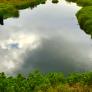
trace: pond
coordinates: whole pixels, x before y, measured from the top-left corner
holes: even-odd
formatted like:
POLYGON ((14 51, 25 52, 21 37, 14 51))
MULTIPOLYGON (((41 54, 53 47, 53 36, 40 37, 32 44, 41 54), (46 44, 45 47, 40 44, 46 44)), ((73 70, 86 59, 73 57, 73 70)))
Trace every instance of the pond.
POLYGON ((28 8, 23 10, 19 10, 19 14, 20 14, 19 18, 9 18, 4 20, 4 25, 0 25, 0 72, 4 72, 11 75, 14 75, 18 73, 27 74, 32 71, 32 70, 37 69, 43 72, 57 72, 61 71, 66 74, 70 73, 71 72, 77 72, 88 71, 92 70, 92 41, 90 36, 86 34, 83 30, 81 30, 79 26, 75 15, 77 12, 81 7, 79 7, 74 3, 69 3, 63 0, 58 2, 57 4, 53 4, 50 0, 47 0, 46 4, 41 4, 36 7, 32 8, 34 9, 28 8))

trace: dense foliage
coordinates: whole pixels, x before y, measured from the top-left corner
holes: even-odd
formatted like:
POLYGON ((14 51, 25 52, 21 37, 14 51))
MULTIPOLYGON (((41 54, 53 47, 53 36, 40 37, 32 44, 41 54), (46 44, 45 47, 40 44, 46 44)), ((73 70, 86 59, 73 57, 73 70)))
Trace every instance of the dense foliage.
POLYGON ((12 17, 10 16, 17 17, 18 17, 19 13, 18 15, 18 9, 24 9, 28 7, 31 7, 32 8, 38 5, 38 4, 45 3, 46 0, 0 0, 0 16, 3 16, 5 18, 12 17))
POLYGON ((65 0, 69 2, 74 2, 81 6, 91 6, 92 4, 92 0, 65 0))
POLYGON ((73 1, 71 2, 75 2, 79 5, 83 7, 78 11, 76 15, 81 28, 82 29, 88 34, 90 34, 92 37, 92 0, 65 0, 70 2, 73 1))
MULTIPOLYGON (((0 16, 4 16, 3 17, 4 18, 13 17, 11 16, 16 17, 18 17, 19 16, 18 9, 24 9, 28 7, 29 7, 33 8, 39 4, 44 3, 45 3, 46 0, 0 0, 0 16)), ((69 2, 74 2, 81 6, 83 6, 83 9, 82 7, 76 15, 81 28, 82 29, 86 32, 86 33, 91 34, 92 37, 92 25, 91 27, 92 23, 92 0, 65 0, 69 2)), ((58 0, 52 0, 53 3, 58 3, 58 0)), ((2 17, 0 17, 1 19, 2 17)))
POLYGON ((87 6, 89 7, 85 7, 80 10, 77 14, 78 21, 80 25, 81 28, 85 30, 85 32, 92 35, 92 6, 87 6))
POLYGON ((11 77, 13 76, 9 77, 4 74, 5 73, 0 73, 0 92, 92 92, 92 72, 82 73, 75 73, 68 75, 70 76, 64 77, 64 76, 61 72, 57 73, 53 72, 55 73, 50 73, 44 74, 38 71, 34 71, 36 72, 32 72, 26 77, 22 76, 24 75, 19 74, 15 77, 11 77))
MULTIPOLYGON (((5 73, 0 73, 0 92, 92 92, 92 72, 82 73, 75 73, 68 75, 70 76, 64 77, 65 76, 61 73, 53 73, 43 74, 38 71, 37 71, 30 73, 28 77, 24 77, 24 76, 20 74, 15 77, 9 77, 4 74, 5 73)), ((3 16, 5 18, 10 17, 12 16, 17 17, 19 16, 18 11, 18 9, 23 9, 29 7, 33 8, 34 7, 39 4, 44 3, 45 3, 46 0, 0 0, 0 16, 3 16)), ((76 15, 81 28, 87 33, 92 35, 92 0, 65 0, 71 2, 76 2, 78 5, 83 6, 76 15)), ((54 3, 55 3, 59 2, 56 0, 51 1, 54 3)))

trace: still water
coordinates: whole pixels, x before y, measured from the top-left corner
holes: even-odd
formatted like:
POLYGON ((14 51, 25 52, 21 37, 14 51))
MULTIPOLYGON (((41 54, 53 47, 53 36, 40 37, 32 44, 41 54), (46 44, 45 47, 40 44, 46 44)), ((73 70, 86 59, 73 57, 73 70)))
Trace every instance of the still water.
POLYGON ((63 0, 58 3, 59 4, 54 4, 49 0, 45 4, 41 4, 36 7, 32 9, 28 8, 24 10, 19 10, 20 14, 19 18, 9 18, 5 20, 4 19, 4 24, 2 27, 0 24, 0 72, 4 72, 11 75, 15 75, 16 73, 20 73, 27 74, 31 71, 35 69, 37 69, 43 72, 47 72, 60 71, 64 72, 65 74, 76 71, 74 72, 88 71, 92 70, 92 41, 90 36, 84 33, 84 31, 80 29, 75 15, 76 13, 80 8, 74 3, 67 3, 67 2, 63 0))

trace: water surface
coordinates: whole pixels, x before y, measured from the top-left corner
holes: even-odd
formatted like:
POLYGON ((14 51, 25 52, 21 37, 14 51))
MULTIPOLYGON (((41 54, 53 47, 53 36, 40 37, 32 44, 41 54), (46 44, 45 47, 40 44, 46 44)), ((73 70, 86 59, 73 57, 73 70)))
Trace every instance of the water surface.
POLYGON ((80 8, 74 3, 68 3, 62 0, 58 4, 54 4, 49 0, 45 4, 41 4, 31 10, 30 8, 24 10, 20 10, 20 17, 18 18, 9 18, 5 20, 4 19, 4 24, 2 27, 0 24, 0 72, 4 72, 8 74, 15 75, 13 74, 20 73, 27 74, 31 71, 35 69, 38 69, 43 72, 61 71, 66 74, 75 71, 75 72, 88 71, 92 70, 92 42, 90 36, 89 36, 82 31, 79 26, 75 15, 76 13, 80 8))

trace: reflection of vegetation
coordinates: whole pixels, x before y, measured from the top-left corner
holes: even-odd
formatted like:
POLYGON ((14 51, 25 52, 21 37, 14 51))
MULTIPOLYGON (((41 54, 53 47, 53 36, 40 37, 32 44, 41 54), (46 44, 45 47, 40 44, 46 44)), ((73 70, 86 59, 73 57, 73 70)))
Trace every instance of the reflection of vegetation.
POLYGON ((52 3, 58 3, 58 0, 52 0, 52 3))
POLYGON ((45 3, 46 0, 0 0, 0 16, 3 16, 5 18, 12 17, 10 16, 17 17, 18 17, 19 13, 18 15, 18 9, 24 9, 28 7, 32 7, 31 8, 41 3, 45 3))
POLYGON ((76 15, 81 28, 88 34, 91 34, 92 37, 92 0, 65 0, 70 2, 73 1, 71 2, 75 2, 79 5, 84 7, 80 10, 79 11, 76 15))
POLYGON ((63 74, 59 72, 60 73, 53 73, 43 74, 38 71, 36 71, 31 73, 30 73, 28 77, 25 77, 20 74, 15 77, 7 77, 4 73, 0 73, 0 92, 92 92, 92 72, 82 73, 75 73, 70 75, 66 77, 65 78, 63 74))
POLYGON ((3 20, 3 16, 0 16, 0 24, 3 25, 4 24, 3 20))

